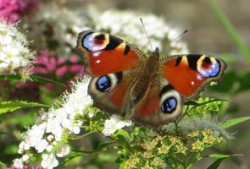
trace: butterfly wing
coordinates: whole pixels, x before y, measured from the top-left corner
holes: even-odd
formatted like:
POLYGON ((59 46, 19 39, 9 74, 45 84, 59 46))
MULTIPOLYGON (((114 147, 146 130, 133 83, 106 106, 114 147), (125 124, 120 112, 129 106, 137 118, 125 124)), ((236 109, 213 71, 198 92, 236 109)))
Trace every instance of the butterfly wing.
POLYGON ((154 75, 155 78, 150 78, 151 82, 144 96, 136 106, 134 109, 134 114, 133 119, 138 122, 154 128, 158 128, 164 124, 174 120, 181 114, 183 106, 183 98, 191 98, 195 96, 208 84, 213 81, 217 81, 221 80, 224 71, 227 65, 220 59, 212 56, 200 55, 179 55, 177 56, 171 56, 167 58, 160 59, 158 64, 159 68, 158 70, 158 74, 154 75))
POLYGON ((88 91, 94 101, 94 105, 110 113, 123 114, 127 111, 130 105, 129 100, 130 92, 136 80, 140 73, 143 73, 144 61, 146 57, 141 51, 134 46, 114 36, 108 34, 90 31, 82 31, 78 36, 77 47, 75 47, 83 53, 85 68, 88 74, 92 77, 90 82, 88 91))
POLYGON ((140 50, 133 46, 129 44, 124 42, 123 40, 111 35, 103 33, 95 32, 87 30, 79 33, 76 48, 83 53, 84 53, 83 57, 84 57, 85 70, 91 75, 97 76, 106 75, 110 73, 120 72, 126 70, 132 69, 137 63, 140 58, 144 56, 140 50))
POLYGON ((159 129, 162 125, 167 124, 171 121, 175 121, 180 114, 181 114, 183 106, 183 99, 181 95, 174 89, 168 81, 162 78, 160 77, 162 76, 157 76, 155 81, 151 81, 151 82, 145 94, 141 100, 136 105, 133 110, 133 115, 132 119, 137 122, 143 125, 151 127, 157 129, 159 129))
POLYGON ((168 80, 171 85, 183 96, 187 98, 191 98, 196 96, 203 88, 213 81, 220 81, 224 72, 226 65, 224 61, 218 58, 213 56, 199 55, 177 55, 175 56, 171 56, 162 61, 163 63, 162 65, 163 67, 161 72, 163 77, 168 80))
POLYGON ((127 72, 119 72, 117 73, 113 73, 101 76, 92 77, 90 82, 89 85, 88 91, 92 98, 95 106, 100 108, 103 110, 107 111, 108 113, 115 114, 125 115, 128 111, 128 107, 130 107, 130 92, 132 89, 136 79, 134 76, 127 72))

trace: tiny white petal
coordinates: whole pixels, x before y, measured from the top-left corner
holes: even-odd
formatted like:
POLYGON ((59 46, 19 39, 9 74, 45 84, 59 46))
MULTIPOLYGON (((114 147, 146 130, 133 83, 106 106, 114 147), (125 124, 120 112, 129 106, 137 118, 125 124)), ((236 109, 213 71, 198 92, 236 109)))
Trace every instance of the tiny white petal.
POLYGON ((59 163, 54 154, 48 154, 50 155, 46 154, 43 154, 42 157, 41 166, 44 168, 49 169, 53 169, 53 168, 58 166, 59 163))
POLYGON ((22 158, 22 159, 25 163, 25 161, 29 160, 30 156, 29 158, 29 155, 25 154, 27 155, 23 155, 22 158))
POLYGON ((117 115, 113 114, 110 118, 111 119, 106 120, 104 124, 104 128, 102 132, 105 136, 109 136, 117 131, 117 130, 122 128, 126 126, 130 126, 132 124, 131 120, 122 120, 120 119, 122 118, 117 115))
POLYGON ((65 144, 64 144, 59 147, 58 148, 56 154, 58 157, 63 157, 67 155, 68 153, 69 155, 70 149, 69 145, 65 144))
POLYGON ((23 168, 23 160, 21 159, 15 159, 13 162, 13 167, 18 168, 23 168))
POLYGON ((46 151, 51 152, 53 148, 53 145, 49 145, 46 147, 46 151))

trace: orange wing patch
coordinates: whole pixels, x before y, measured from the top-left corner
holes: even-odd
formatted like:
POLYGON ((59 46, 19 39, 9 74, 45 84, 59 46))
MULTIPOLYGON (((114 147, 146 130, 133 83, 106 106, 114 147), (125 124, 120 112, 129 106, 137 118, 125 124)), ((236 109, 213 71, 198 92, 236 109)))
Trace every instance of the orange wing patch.
POLYGON ((125 43, 121 43, 117 48, 110 50, 102 50, 94 52, 90 52, 88 55, 89 59, 89 65, 90 73, 91 73, 98 76, 105 75, 111 73, 127 70, 133 67, 136 63, 139 58, 136 52, 130 49, 127 50, 129 50, 126 54, 126 47, 128 47, 125 43))
POLYGON ((166 62, 162 71, 163 76, 167 79, 176 90, 183 96, 188 97, 194 94, 199 87, 200 87, 202 83, 205 79, 199 72, 190 68, 187 61, 185 60, 181 61, 176 67, 177 61, 176 59, 173 59, 166 62))

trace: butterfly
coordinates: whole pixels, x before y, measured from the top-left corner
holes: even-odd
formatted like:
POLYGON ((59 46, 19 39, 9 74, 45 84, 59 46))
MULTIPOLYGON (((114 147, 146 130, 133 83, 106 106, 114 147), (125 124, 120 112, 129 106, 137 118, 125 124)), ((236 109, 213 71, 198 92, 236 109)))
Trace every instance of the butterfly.
POLYGON ((184 100, 193 98, 198 95, 201 90, 213 81, 220 81, 226 68, 226 63, 218 57, 196 54, 165 56, 160 56, 158 47, 148 56, 135 46, 109 34, 87 30, 79 33, 77 43, 76 49, 83 53, 85 71, 92 77, 88 87, 88 92, 92 98, 94 106, 111 114, 117 114, 123 116, 143 125, 157 129, 163 125, 176 120, 181 113, 183 108, 184 100))

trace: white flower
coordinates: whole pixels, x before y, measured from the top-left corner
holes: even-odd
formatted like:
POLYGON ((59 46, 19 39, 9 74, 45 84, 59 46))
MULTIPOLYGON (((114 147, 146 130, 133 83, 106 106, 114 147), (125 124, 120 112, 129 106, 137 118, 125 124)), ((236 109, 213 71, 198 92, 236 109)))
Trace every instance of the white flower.
POLYGON ((13 162, 13 167, 18 168, 23 168, 23 160, 21 159, 15 159, 13 162))
POLYGON ((23 155, 22 157, 22 161, 24 161, 24 162, 28 160, 30 158, 29 155, 23 155))
POLYGON ((44 138, 43 140, 43 136, 45 131, 45 124, 41 124, 39 125, 35 125, 27 132, 25 141, 23 142, 22 143, 22 147, 26 147, 27 150, 28 146, 30 147, 34 147, 38 152, 42 152, 46 147, 48 144, 48 143, 44 138))
MULTIPOLYGON (((72 54, 72 50, 75 46, 75 40, 79 31, 83 29, 87 29, 88 22, 88 18, 87 20, 89 14, 87 9, 82 10, 82 8, 77 8, 74 10, 70 10, 70 8, 63 7, 62 4, 60 7, 56 2, 52 1, 48 3, 43 3, 43 7, 38 11, 33 24, 31 29, 35 31, 31 34, 34 36, 34 40, 38 34, 42 35, 44 31, 47 31, 47 26, 45 25, 49 25, 53 26, 53 30, 55 30, 52 35, 54 37, 49 37, 56 40, 57 40, 58 45, 56 49, 58 54, 63 55, 68 55, 72 54)), ((46 47, 46 37, 42 36, 43 37, 40 36, 39 42, 38 46, 46 47)))
POLYGON ((51 152, 53 149, 53 145, 50 145, 46 146, 46 151, 51 152))
POLYGON ((0 21, 0 73, 3 71, 11 72, 18 68, 22 67, 23 69, 27 69, 27 66, 31 64, 31 60, 33 57, 34 53, 29 51, 28 47, 28 43, 24 35, 18 31, 16 27, 7 24, 0 21))
POLYGON ((102 132, 105 136, 109 136, 117 131, 117 130, 122 128, 126 126, 129 126, 133 123, 132 122, 131 120, 121 120, 121 117, 117 115, 113 114, 110 118, 111 119, 106 120, 104 124, 104 128, 102 132))
POLYGON ((41 166, 46 169, 53 169, 53 168, 58 166, 59 163, 54 154, 48 154, 50 155, 46 154, 44 154, 43 153, 42 158, 41 166))
POLYGON ((61 145, 59 146, 61 147, 58 147, 56 154, 58 157, 63 157, 67 155, 68 153, 69 155, 70 149, 69 145, 65 144, 61 145))
POLYGON ((114 35, 123 38, 127 41, 138 46, 138 48, 142 49, 146 49, 151 52, 156 47, 160 48, 161 51, 165 52, 167 51, 166 55, 185 53, 189 52, 188 51, 186 44, 174 41, 182 32, 167 25, 163 18, 153 15, 147 15, 141 14, 140 16, 143 20, 145 28, 153 47, 152 50, 150 46, 145 32, 143 31, 143 27, 139 19, 138 14, 134 12, 130 11, 119 11, 109 10, 100 15, 99 20, 96 21, 96 30, 106 30, 110 31, 114 35), (138 18, 138 19, 130 19, 132 18, 138 18), (112 24, 116 22, 118 24, 112 24))
POLYGON ((26 150, 29 150, 30 149, 30 145, 25 141, 22 141, 19 145, 18 153, 21 154, 26 150))
POLYGON ((40 142, 39 142, 34 146, 38 153, 40 153, 44 151, 47 147, 49 144, 45 139, 41 139, 40 142))
MULTIPOLYGON (((65 93, 63 97, 63 102, 61 107, 57 109, 52 108, 47 112, 41 112, 43 113, 41 117, 37 122, 38 123, 31 127, 26 134, 24 140, 20 143, 18 152, 25 155, 25 150, 29 150, 31 147, 35 148, 37 153, 51 152, 56 145, 63 139, 68 139, 66 138, 62 138, 65 130, 72 133, 76 134, 80 134, 80 128, 82 125, 82 121, 75 120, 76 115, 84 113, 85 107, 93 102, 87 92, 88 83, 90 78, 86 77, 81 80, 79 80, 73 85, 73 89, 72 93, 65 93)), ((70 150, 67 145, 64 147, 59 147, 58 153, 59 158, 68 154, 70 150)), ((43 167, 48 165, 47 161, 49 160, 53 161, 54 160, 52 155, 44 155, 42 163, 43 167)), ((54 164, 58 164, 57 160, 54 164)))

